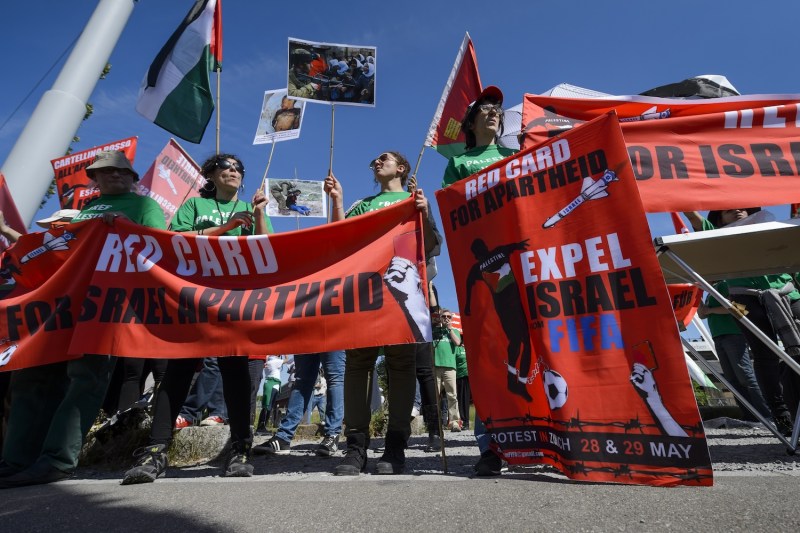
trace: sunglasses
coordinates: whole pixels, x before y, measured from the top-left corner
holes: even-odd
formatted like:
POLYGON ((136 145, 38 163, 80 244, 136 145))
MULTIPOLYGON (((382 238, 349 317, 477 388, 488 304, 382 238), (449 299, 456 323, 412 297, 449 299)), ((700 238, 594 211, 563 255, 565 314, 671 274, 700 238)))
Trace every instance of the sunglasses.
POLYGON ((503 110, 500 105, 488 104, 482 104, 478 106, 479 110, 484 112, 488 114, 493 111, 497 114, 503 114, 503 110))
POLYGON ((375 163, 379 162, 396 161, 398 161, 389 154, 385 153, 384 153, 371 161, 369 165, 370 169, 374 170, 375 163))
POLYGON ((215 164, 217 168, 224 170, 229 169, 233 167, 236 171, 238 171, 244 178, 245 170, 242 164, 237 162, 232 164, 228 159, 221 159, 217 160, 215 164))

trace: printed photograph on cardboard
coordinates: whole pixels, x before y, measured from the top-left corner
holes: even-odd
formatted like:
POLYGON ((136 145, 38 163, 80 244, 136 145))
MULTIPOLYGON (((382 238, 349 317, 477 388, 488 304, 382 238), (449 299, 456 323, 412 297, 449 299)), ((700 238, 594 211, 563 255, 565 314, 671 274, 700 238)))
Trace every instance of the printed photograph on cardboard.
POLYGON ((253 145, 270 143, 299 138, 306 103, 287 97, 287 89, 278 89, 265 92, 259 121, 253 145))
POLYGON ((307 41, 289 38, 288 55, 288 79, 287 88, 289 96, 296 99, 315 102, 347 105, 374 106, 375 102, 377 56, 375 47, 307 41))
POLYGON ((323 193, 323 181, 274 178, 266 180, 265 186, 269 200, 266 213, 271 217, 279 216, 296 217, 304 216, 327 218, 327 195, 323 193))

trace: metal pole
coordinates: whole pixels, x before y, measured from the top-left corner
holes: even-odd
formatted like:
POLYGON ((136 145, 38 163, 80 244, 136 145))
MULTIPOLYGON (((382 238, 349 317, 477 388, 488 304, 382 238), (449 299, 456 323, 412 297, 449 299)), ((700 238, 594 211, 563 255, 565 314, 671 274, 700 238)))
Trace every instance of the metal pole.
POLYGON ((220 152, 221 118, 220 107, 221 98, 220 94, 221 86, 221 70, 217 69, 216 72, 217 73, 216 82, 217 87, 216 88, 216 154, 217 156, 220 152))
MULTIPOLYGON (((329 158, 329 162, 328 175, 332 175, 332 167, 334 146, 335 116, 335 104, 331 104, 331 134, 329 158)), ((332 219, 332 203, 330 195, 328 195, 328 202, 327 222, 330 223, 332 219)))
POLYGON ((81 124, 86 112, 86 105, 133 10, 135 0, 100 0, 71 53, 61 70, 51 89, 44 93, 0 170, 4 175, 22 219, 26 226, 30 224, 52 180, 53 172, 50 161, 65 154, 81 124))

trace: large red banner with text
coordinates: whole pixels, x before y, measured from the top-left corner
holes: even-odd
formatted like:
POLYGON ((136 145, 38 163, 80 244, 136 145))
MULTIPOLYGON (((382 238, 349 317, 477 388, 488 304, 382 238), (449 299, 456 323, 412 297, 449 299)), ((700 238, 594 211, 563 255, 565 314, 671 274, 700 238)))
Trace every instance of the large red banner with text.
POLYGON ((573 479, 661 485, 711 485, 712 473, 705 436, 686 367, 671 302, 658 263, 617 118, 612 113, 497 163, 437 193, 458 294, 470 374, 481 378, 471 383, 478 413, 493 436, 503 457, 511 463, 550 463, 573 479))
POLYGON ((297 232, 243 237, 206 237, 149 229, 117 218, 112 227, 93 220, 23 237, 6 255, 3 272, 12 272, 16 288, 0 303, 0 370, 12 370, 73 358, 87 352, 122 356, 171 358, 279 353, 310 353, 340 349, 430 341, 431 330, 425 291, 426 285, 420 215, 410 200, 353 219, 297 232))
POLYGON ((113 150, 123 151, 128 159, 133 162, 135 157, 138 137, 128 138, 67 155, 51 161, 55 176, 60 203, 62 209, 81 209, 91 200, 95 198, 100 194, 94 183, 87 175, 85 169, 93 163, 96 153, 100 151, 113 150))
POLYGON ((586 121, 614 110, 618 115, 645 211, 654 212, 707 210, 780 205, 800 201, 800 95, 774 95, 742 96, 703 100, 683 100, 636 96, 593 99, 560 98, 526 94, 524 98, 523 119, 526 146, 541 142, 586 121))

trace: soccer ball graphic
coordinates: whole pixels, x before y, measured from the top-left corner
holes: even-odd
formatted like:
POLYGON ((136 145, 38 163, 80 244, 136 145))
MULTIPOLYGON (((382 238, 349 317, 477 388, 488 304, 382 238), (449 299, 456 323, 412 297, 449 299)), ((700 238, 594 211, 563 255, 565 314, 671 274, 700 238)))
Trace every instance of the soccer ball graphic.
POLYGON ((543 374, 544 387, 550 408, 554 410, 564 406, 568 397, 568 385, 565 379, 558 373, 552 370, 545 370, 543 374))

